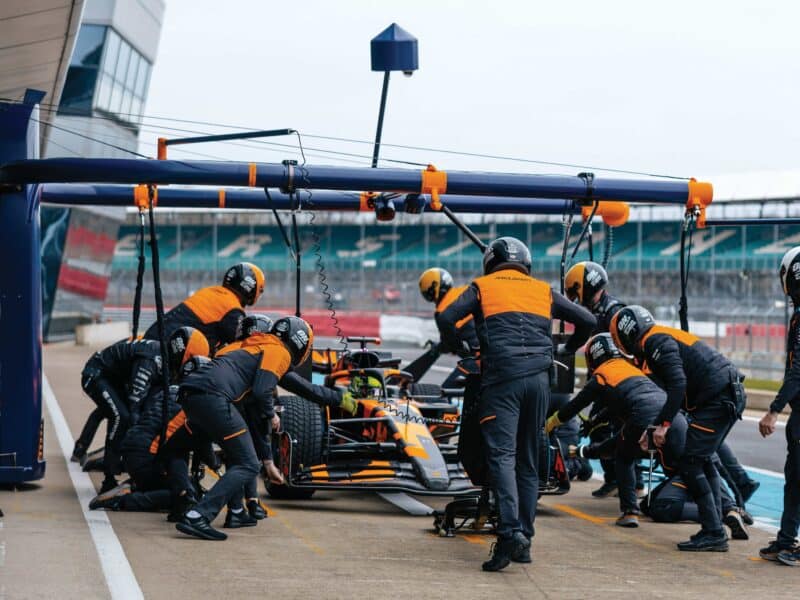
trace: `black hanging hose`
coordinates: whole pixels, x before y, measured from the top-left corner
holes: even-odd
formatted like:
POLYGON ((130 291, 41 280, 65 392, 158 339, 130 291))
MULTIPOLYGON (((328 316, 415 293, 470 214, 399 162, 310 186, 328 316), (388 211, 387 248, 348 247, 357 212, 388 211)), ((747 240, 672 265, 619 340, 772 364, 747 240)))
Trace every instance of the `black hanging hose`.
MULTIPOLYGON (((563 296, 565 292, 565 279, 567 258, 567 254, 569 246, 569 241, 574 215, 570 210, 563 219, 562 222, 564 230, 564 237, 561 256, 560 267, 560 292, 563 296)), ((559 334, 565 334, 565 324, 563 320, 561 320, 559 326, 559 334)))
POLYGON ((591 232, 591 224, 594 217, 599 207, 599 202, 595 201, 591 212, 582 229, 578 239, 576 243, 570 256, 570 263, 576 255, 583 241, 587 237, 587 232, 591 232))
POLYGON ((165 332, 163 300, 160 281, 158 245, 154 217, 154 206, 155 187, 149 184, 148 189, 149 205, 148 209, 151 253, 155 302, 156 306, 156 315, 160 345, 161 363, 162 407, 162 427, 159 447, 163 448, 166 439, 166 435, 169 419, 168 405, 169 397, 169 383, 170 379, 169 366, 169 359, 165 332))
POLYGON ((680 245, 680 281, 681 293, 679 303, 679 316, 681 329, 684 331, 689 331, 688 315, 688 304, 687 293, 692 244, 692 235, 694 227, 694 214, 687 214, 682 227, 680 245), (688 249, 687 246, 687 236, 688 238, 688 249))
POLYGON ((140 226, 138 246, 139 250, 137 272, 137 280, 133 305, 132 328, 132 334, 131 339, 136 340, 138 335, 138 331, 141 309, 141 303, 145 265, 145 218, 144 211, 139 210, 140 226))
POLYGON ((603 258, 601 264, 606 269, 609 262, 613 251, 613 238, 614 228, 604 223, 603 258))

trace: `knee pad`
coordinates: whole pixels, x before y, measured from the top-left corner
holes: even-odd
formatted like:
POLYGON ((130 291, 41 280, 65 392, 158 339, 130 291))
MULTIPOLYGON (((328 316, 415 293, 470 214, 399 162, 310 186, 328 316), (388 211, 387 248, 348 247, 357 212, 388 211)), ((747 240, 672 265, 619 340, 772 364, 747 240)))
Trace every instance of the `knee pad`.
POLYGON ((680 521, 682 513, 684 502, 679 500, 660 500, 656 498, 652 502, 649 508, 649 516, 656 522, 672 523, 680 521))

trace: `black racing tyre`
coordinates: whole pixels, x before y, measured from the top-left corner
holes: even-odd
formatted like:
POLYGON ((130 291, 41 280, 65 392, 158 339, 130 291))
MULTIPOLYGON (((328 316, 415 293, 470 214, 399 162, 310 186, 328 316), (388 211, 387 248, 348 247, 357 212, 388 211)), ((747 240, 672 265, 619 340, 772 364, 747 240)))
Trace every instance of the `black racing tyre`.
POLYGON ((409 388, 409 392, 412 398, 415 398, 421 396, 420 401, 427 402, 433 401, 437 398, 441 397, 442 389, 440 385, 427 383, 412 383, 409 388))
MULTIPOLYGON (((293 446, 291 472, 295 473, 298 469, 320 464, 323 460, 327 438, 326 433, 326 420, 324 410, 316 404, 297 396, 281 396, 278 403, 284 408, 281 414, 281 429, 289 434, 296 442, 293 446)), ((267 482, 267 491, 271 497, 279 499, 308 499, 314 494, 314 490, 293 488, 285 485, 278 485, 267 482)))

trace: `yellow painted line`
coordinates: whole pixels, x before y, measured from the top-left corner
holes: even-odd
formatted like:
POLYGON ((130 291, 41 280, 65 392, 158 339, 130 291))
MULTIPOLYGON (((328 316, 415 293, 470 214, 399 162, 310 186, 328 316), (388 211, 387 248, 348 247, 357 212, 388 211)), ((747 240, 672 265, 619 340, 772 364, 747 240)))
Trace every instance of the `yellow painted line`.
POLYGON ((485 539, 481 536, 477 535, 467 535, 463 534, 458 537, 460 537, 469 543, 483 545, 488 545, 490 542, 485 539))
POLYGON ((606 519, 588 514, 567 505, 562 504, 553 505, 553 508, 570 515, 589 522, 600 525, 606 525, 606 519))
POLYGON ((747 558, 751 561, 758 562, 769 562, 762 558, 757 556, 756 556, 754 557, 749 557, 747 558))
POLYGON ((308 538, 287 521, 280 517, 276 517, 276 520, 282 524, 285 528, 307 546, 310 550, 319 555, 323 555, 325 554, 324 550, 308 538))

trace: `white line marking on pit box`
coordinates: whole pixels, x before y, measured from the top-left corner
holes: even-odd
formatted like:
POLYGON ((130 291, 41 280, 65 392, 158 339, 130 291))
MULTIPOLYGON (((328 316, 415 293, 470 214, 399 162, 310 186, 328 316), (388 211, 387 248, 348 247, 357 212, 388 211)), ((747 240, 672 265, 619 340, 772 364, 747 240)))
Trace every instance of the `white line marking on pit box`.
POLYGON ((143 600, 143 594, 131 566, 107 516, 104 511, 88 511, 88 504, 97 493, 87 473, 83 472, 79 464, 70 461, 74 440, 62 411, 47 379, 43 373, 42 380, 42 393, 73 485, 85 520, 87 524, 98 555, 103 572, 112 600, 143 600))

